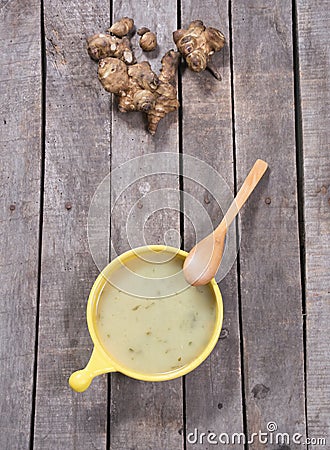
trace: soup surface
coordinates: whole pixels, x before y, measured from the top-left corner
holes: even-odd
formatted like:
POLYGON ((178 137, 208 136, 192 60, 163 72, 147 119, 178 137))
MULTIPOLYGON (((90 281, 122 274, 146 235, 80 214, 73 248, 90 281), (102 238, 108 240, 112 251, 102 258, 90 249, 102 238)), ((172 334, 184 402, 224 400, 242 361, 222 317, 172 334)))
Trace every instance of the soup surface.
POLYGON ((138 372, 151 374, 164 373, 178 369, 189 363, 201 353, 209 341, 214 329, 216 317, 216 301, 212 289, 209 285, 198 287, 191 286, 186 283, 182 272, 183 260, 179 255, 175 256, 166 251, 160 252, 147 250, 143 254, 126 261, 124 265, 120 265, 103 288, 97 307, 97 331, 104 348, 111 356, 125 367, 138 372))

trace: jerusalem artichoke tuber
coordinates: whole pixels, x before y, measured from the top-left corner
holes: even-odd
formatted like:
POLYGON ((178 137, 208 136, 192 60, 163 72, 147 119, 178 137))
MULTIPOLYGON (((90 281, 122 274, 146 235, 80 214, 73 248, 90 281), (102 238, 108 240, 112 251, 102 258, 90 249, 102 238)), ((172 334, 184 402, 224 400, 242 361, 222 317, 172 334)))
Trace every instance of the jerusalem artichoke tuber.
POLYGON ((131 32, 134 26, 134 20, 125 16, 118 21, 113 24, 109 29, 108 31, 112 34, 118 37, 122 37, 127 35, 127 34, 131 32))
POLYGON ((88 48, 88 52, 91 58, 98 61, 99 60, 108 57, 113 57, 118 58, 128 64, 135 64, 135 58, 130 45, 130 40, 126 37, 120 38, 104 33, 99 33, 87 39, 88 48))
POLYGON ((128 66, 124 62, 111 57, 100 60, 98 72, 100 81, 105 89, 119 97, 118 106, 119 110, 123 112, 136 111, 141 111, 147 114, 148 122, 148 130, 151 134, 155 134, 159 121, 168 113, 179 108, 176 89, 174 85, 176 69, 178 62, 178 53, 171 50, 165 54, 162 60, 162 68, 159 77, 154 73, 147 61, 128 66))
POLYGON ((150 32, 150 29, 146 27, 142 27, 138 29, 137 32, 138 35, 141 36, 148 32, 150 32))
MULTIPOLYGON (((192 21, 187 29, 179 29, 173 33, 173 39, 179 51, 170 50, 162 57, 160 75, 156 75, 147 61, 137 63, 133 53, 128 35, 134 29, 134 21, 128 17, 124 17, 109 28, 107 33, 100 33, 87 38, 88 52, 92 59, 99 61, 98 70, 99 79, 105 89, 118 97, 118 109, 123 112, 136 111, 144 112, 147 116, 148 124, 148 130, 152 135, 156 132, 159 122, 166 114, 179 108, 175 83, 178 63, 181 54, 192 71, 199 72, 208 68, 217 79, 221 78, 211 59, 212 54, 222 49, 225 44, 225 36, 218 30, 211 27, 206 28, 201 20, 192 21)), ((155 33, 150 32, 149 28, 143 27, 138 29, 137 33, 140 37, 139 44, 144 51, 153 51, 157 45, 157 41, 155 33)))
POLYGON ((178 50, 184 58, 188 66, 192 71, 199 72, 203 71, 208 67, 218 79, 219 75, 210 60, 213 53, 221 50, 225 44, 225 36, 218 30, 211 27, 206 28, 201 20, 196 20, 191 22, 188 29, 179 29, 173 33, 173 38, 178 50))
POLYGON ((139 44, 142 49, 147 52, 152 51, 157 47, 157 39, 155 33, 153 33, 149 31, 147 31, 140 37, 139 44))

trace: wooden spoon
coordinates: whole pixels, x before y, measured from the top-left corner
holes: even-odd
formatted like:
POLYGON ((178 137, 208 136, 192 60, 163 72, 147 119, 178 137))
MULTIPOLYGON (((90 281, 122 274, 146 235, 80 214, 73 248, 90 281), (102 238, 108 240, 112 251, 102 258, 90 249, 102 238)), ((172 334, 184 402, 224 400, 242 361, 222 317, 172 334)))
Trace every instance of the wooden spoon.
POLYGON ((189 253, 184 263, 183 268, 184 275, 188 283, 195 286, 207 284, 215 275, 220 265, 223 253, 226 234, 230 225, 238 213, 253 191, 267 169, 268 165, 265 161, 258 159, 255 163, 236 196, 218 227, 209 235, 197 244, 189 253))

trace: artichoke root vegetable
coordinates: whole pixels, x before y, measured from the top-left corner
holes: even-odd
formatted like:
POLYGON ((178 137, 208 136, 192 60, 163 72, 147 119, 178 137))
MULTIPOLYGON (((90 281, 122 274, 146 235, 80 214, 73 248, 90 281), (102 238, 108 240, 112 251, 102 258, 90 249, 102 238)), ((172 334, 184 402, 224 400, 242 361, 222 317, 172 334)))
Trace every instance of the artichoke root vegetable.
POLYGON ((128 64, 135 64, 135 58, 131 48, 130 40, 126 37, 120 38, 104 33, 100 33, 87 38, 87 49, 89 54, 91 58, 97 61, 107 57, 114 57, 119 59, 128 64))
MULTIPOLYGON (((140 111, 147 115, 149 132, 154 135, 157 129, 159 122, 167 113, 177 110, 180 106, 177 98, 176 81, 177 68, 181 54, 190 69, 196 72, 200 72, 208 68, 218 80, 222 78, 212 62, 211 57, 214 53, 222 49, 225 44, 225 36, 218 30, 211 27, 206 28, 201 20, 192 21, 187 29, 179 29, 172 34, 178 51, 170 50, 162 57, 160 75, 155 74, 147 61, 137 63, 131 47, 130 38, 133 34, 134 20, 125 16, 109 28, 106 33, 100 33, 87 38, 88 52, 92 59, 99 61, 98 70, 99 79, 105 89, 118 97, 118 108, 121 112, 140 111)), ((137 33, 140 37, 139 44, 144 51, 153 51, 157 45, 156 35, 147 28, 143 27, 138 29, 137 33)))
POLYGON ((110 33, 118 37, 122 37, 127 35, 128 34, 133 30, 134 26, 134 20, 125 16, 118 21, 113 24, 108 30, 110 33))
POLYGON ((147 52, 152 51, 157 47, 157 41, 156 34, 152 32, 148 31, 147 31, 141 35, 139 42, 139 44, 142 49, 143 50, 147 52))
POLYGON ((150 32, 150 29, 146 27, 142 27, 138 29, 137 32, 138 35, 141 36, 148 32, 150 32))
POLYGON ((211 56, 216 52, 220 51, 225 46, 225 38, 221 31, 211 27, 206 28, 201 20, 196 20, 191 22, 187 29, 182 29, 176 30, 173 34, 173 39, 179 51, 185 60, 189 68, 190 69, 195 72, 200 72, 208 68, 218 80, 222 78, 212 63, 211 56))
POLYGON ((148 124, 148 131, 154 136, 159 122, 167 113, 177 110, 179 106, 176 89, 174 84, 179 56, 178 52, 171 50, 166 53, 162 59, 162 67, 159 77, 152 71, 150 64, 146 61, 129 66, 119 59, 111 57, 104 58, 99 63, 98 74, 103 87, 108 91, 118 96, 118 109, 122 112, 141 111, 147 114, 148 124))

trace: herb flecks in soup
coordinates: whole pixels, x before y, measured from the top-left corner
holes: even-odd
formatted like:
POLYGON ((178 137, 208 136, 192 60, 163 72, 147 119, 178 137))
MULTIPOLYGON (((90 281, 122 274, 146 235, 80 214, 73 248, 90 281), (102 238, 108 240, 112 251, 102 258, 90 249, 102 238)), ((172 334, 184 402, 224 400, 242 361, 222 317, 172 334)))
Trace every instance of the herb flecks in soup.
POLYGON ((164 259, 164 252, 158 255, 150 250, 141 256, 133 258, 115 271, 114 284, 106 283, 99 299, 97 310, 97 328, 99 337, 105 350, 119 363, 128 369, 143 373, 153 374, 169 372, 183 367, 199 356, 208 343, 214 330, 216 315, 216 301, 211 286, 194 287, 186 284, 182 271, 183 259, 179 256, 172 257, 168 252, 164 259), (130 287, 139 285, 139 296, 132 295, 130 287))

